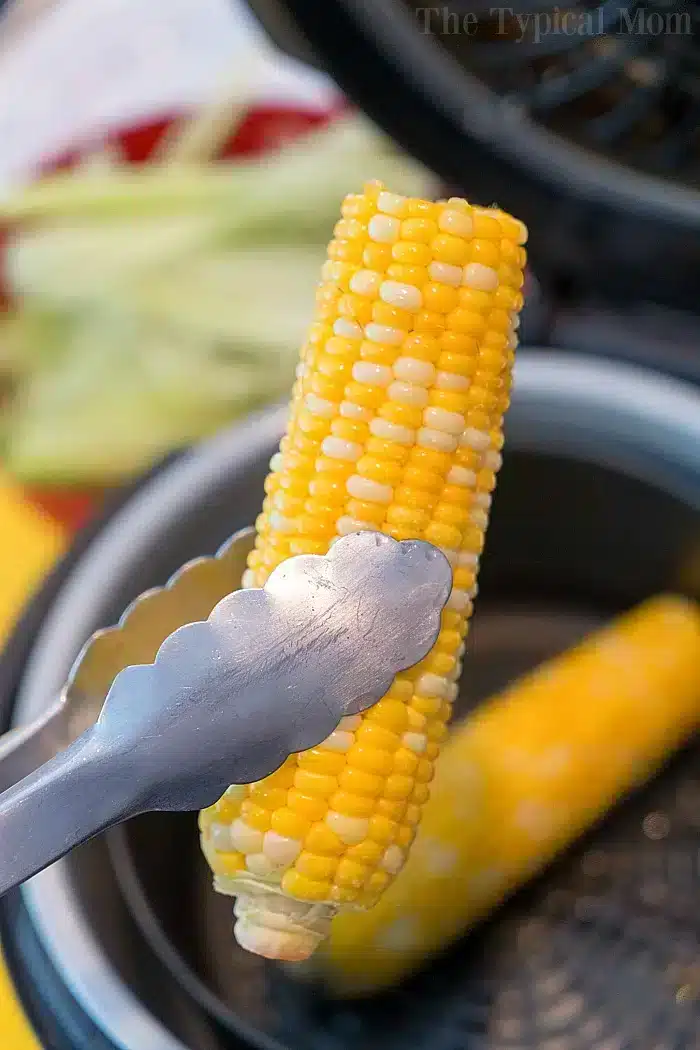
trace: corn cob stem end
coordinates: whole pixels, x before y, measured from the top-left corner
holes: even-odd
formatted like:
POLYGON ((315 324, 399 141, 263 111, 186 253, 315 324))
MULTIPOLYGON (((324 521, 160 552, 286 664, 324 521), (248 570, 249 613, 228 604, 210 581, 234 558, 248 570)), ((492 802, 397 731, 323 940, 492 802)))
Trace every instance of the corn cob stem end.
MULTIPOLYGON (((329 937, 331 922, 339 910, 333 905, 299 901, 289 897, 273 886, 263 888, 258 885, 243 886, 237 880, 235 889, 236 897, 234 908, 234 935, 238 944, 244 949, 269 959, 284 962, 301 962, 310 958, 323 940, 329 937)), ((231 894, 231 889, 220 884, 220 880, 215 880, 215 890, 231 894)))

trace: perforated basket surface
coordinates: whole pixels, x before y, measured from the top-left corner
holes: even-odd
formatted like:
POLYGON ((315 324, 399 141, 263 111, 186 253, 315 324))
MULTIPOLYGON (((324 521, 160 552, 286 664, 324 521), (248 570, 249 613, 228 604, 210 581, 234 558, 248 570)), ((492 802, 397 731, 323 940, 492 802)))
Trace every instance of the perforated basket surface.
POLYGON ((362 1002, 331 1002, 320 996, 317 988, 300 989, 271 967, 267 992, 290 1045, 309 1050, 410 1050, 700 1050, 700 750, 692 748, 640 795, 630 801, 535 886, 512 902, 494 923, 452 950, 397 990, 362 1002))

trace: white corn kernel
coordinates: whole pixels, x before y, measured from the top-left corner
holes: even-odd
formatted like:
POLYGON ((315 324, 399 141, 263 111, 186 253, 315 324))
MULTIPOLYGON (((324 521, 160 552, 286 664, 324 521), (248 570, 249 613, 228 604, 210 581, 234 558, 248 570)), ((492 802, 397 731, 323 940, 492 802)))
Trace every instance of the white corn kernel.
POLYGON ((440 430, 426 427, 423 427, 418 430, 416 440, 418 445, 444 452, 453 452, 457 447, 458 441, 457 437, 440 430))
POLYGON ((453 684, 458 681, 461 675, 461 671, 462 669, 459 660, 452 669, 448 673, 446 677, 449 684, 453 684))
POLYGON ((441 231, 461 237, 471 237, 473 230, 473 222, 471 216, 465 212, 451 209, 447 209, 440 214, 438 221, 438 226, 441 231))
POLYGON ((353 365, 352 372, 353 379, 360 383, 373 386, 386 387, 393 381, 393 373, 390 367, 365 361, 358 361, 353 365))
POLYGON ((441 262, 435 261, 429 264, 428 269, 429 274, 432 280, 439 283, 443 283, 452 286, 461 286, 463 275, 463 267, 441 262))
POLYGON ((272 874, 277 866, 264 852, 257 853, 246 855, 246 869, 252 874, 261 877, 266 877, 272 874))
POLYGON ((382 279, 382 275, 376 271, 368 270, 360 270, 353 275, 349 284, 350 290, 356 294, 364 296, 373 297, 377 295, 382 279))
POLYGON ((282 865, 286 866, 294 862, 302 847, 302 842, 297 839, 281 835, 271 830, 264 833, 263 846, 263 852, 275 866, 282 865))
POLYGON ((421 754, 425 752, 427 745, 427 738, 425 734, 411 732, 407 732, 402 735, 402 742, 405 747, 417 754, 421 754))
POLYGON ((479 563, 479 557, 476 553, 469 551, 463 551, 459 553, 458 563, 460 567, 465 567, 476 568, 479 563))
POLYGON ((507 343, 508 349, 514 351, 518 346, 518 339, 514 332, 507 335, 507 343))
POLYGON ((260 852, 263 844, 263 836, 260 831, 251 827, 238 817, 231 826, 231 841, 234 849, 245 854, 260 852))
POLYGON ((228 800, 236 802, 240 802, 247 798, 249 785, 241 784, 234 785, 230 785, 224 793, 224 797, 228 800))
POLYGON ((492 498, 491 493, 485 492, 478 492, 474 494, 474 503, 479 507, 487 511, 491 508, 492 498))
POLYGON ((463 447, 468 447, 476 451, 484 451, 489 448, 490 441, 490 437, 488 433, 468 426, 461 434, 459 444, 463 447))
POLYGON ((358 714, 356 715, 344 716, 340 721, 337 728, 343 730, 350 732, 356 730, 362 723, 362 717, 358 714))
POLYGON ((324 418, 332 418, 336 415, 337 405, 312 393, 305 395, 305 406, 312 414, 324 418))
POLYGON ((438 389, 462 392, 469 390, 471 382, 468 378, 458 374, 444 371, 439 371, 436 376, 435 384, 438 389))
POLYGON ((382 857, 380 862, 381 868, 391 874, 397 874, 403 867, 405 860, 405 856, 402 850, 396 845, 392 843, 386 850, 382 857))
POLYGON ((284 460, 283 454, 280 452, 276 452, 270 460, 269 465, 270 471, 277 472, 281 470, 283 466, 284 460))
POLYGON ((295 375, 297 379, 303 379, 308 375, 310 370, 308 365, 304 362, 299 362, 295 369, 295 375))
POLYGON ((348 751, 354 744, 354 734, 346 731, 337 729, 326 738, 320 746, 324 747, 329 750, 343 753, 348 751))
POLYGON ((447 683, 444 677, 430 672, 426 672, 419 677, 415 684, 416 693, 423 696, 445 697, 447 683))
POLYGON ((484 457, 483 464, 485 468, 496 472, 499 470, 502 464, 502 457, 500 453, 494 450, 489 450, 484 457))
POLYGON ((391 486, 374 481, 356 474, 351 476, 346 483, 346 488, 349 494, 354 498, 359 500, 383 504, 389 504, 393 497, 393 489, 391 486))
POLYGON ((321 446, 321 450, 324 455, 333 458, 353 462, 359 459, 363 453, 363 448, 360 444, 336 437, 332 435, 325 438, 321 446))
POLYGON ((386 191, 379 192, 377 200, 377 206, 380 211, 390 215, 401 217, 404 213, 406 204, 406 197, 386 191))
POLYGON ((467 591, 459 588, 453 588, 447 604, 449 608, 457 612, 464 613, 469 609, 471 602, 467 591))
POLYGON ((336 521, 336 530, 339 536, 347 535, 361 531, 378 531, 377 526, 371 523, 364 522, 349 516, 343 516, 336 521))
MULTIPOLYGON (((440 549, 443 554, 453 568, 458 564, 459 550, 447 548, 442 546, 440 549)), ((449 482, 449 475, 448 480, 449 482)))
POLYGON ((243 574, 241 584, 242 589, 248 589, 256 587, 256 578, 253 570, 247 569, 243 574))
POLYGON ((364 421, 368 421, 372 419, 372 415, 371 410, 362 406, 349 401, 344 401, 340 403, 339 412, 342 417, 355 420, 364 421))
POLYGON ((353 817, 330 810, 326 814, 325 821, 328 825, 346 845, 356 845, 363 841, 367 836, 369 828, 369 822, 367 818, 353 817))
POLYGON ((340 317, 334 323, 333 328, 334 334, 344 338, 359 339, 363 339, 363 331, 361 326, 356 322, 344 317, 340 317))
POLYGON ((384 280, 379 289, 380 298, 389 305, 411 311, 415 311, 421 308, 423 300, 420 290, 415 286, 411 284, 389 280, 384 280))
POLYGON ((213 848, 219 851, 226 852, 230 851, 234 848, 231 839, 231 826, 227 824, 216 823, 212 823, 209 828, 209 834, 213 848))
POLYGON ((398 219, 384 214, 373 215, 368 224, 368 235, 371 240, 380 243, 394 243, 399 239, 400 231, 400 223, 398 219))
POLYGON ((441 431, 457 437, 463 432, 465 424, 464 416, 460 413, 454 412, 438 407, 429 407, 425 409, 423 416, 426 427, 441 431))
POLYGON ((425 386, 430 385, 435 380, 436 371, 433 365, 429 362, 414 358, 408 357, 399 357, 393 366, 393 371, 396 378, 403 381, 410 382, 425 386))
POLYGON ((393 381, 387 391, 388 399, 413 407, 422 408, 428 404, 428 392, 424 387, 402 381, 393 381))
POLYGON ((451 682, 448 686, 445 698, 450 704, 453 704, 456 700, 459 693, 459 684, 455 682, 451 682))
POLYGON ((475 472, 467 468, 455 464, 449 471, 447 475, 447 484, 456 485, 464 487, 473 487, 476 483, 476 476, 475 472))
POLYGON ((463 280, 464 285, 480 291, 489 292, 495 291, 498 286, 498 275, 496 270, 480 263, 469 263, 464 267, 463 280))
POLYGON ((376 417, 369 423, 369 429, 373 436, 383 440, 393 441, 406 446, 412 446, 416 438, 416 434, 415 430, 405 426, 388 421, 380 417, 376 417))
POLYGON ((293 519, 287 518, 276 510, 272 510, 269 515, 270 524, 273 528, 281 533, 292 533, 296 531, 296 524, 293 519))
POLYGON ((471 522, 478 528, 483 530, 487 527, 489 518, 487 512, 478 507, 475 507, 471 510, 470 517, 471 522))
POLYGON ((365 336, 369 341, 385 345, 401 345, 407 333, 396 327, 371 323, 365 326, 365 336))

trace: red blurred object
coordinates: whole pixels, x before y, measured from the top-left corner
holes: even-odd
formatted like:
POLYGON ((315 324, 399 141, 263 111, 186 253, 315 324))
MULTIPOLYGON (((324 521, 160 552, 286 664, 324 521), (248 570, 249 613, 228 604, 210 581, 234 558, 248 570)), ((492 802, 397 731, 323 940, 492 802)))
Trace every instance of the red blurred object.
POLYGON ((27 500, 39 507, 52 518, 70 531, 75 532, 90 521, 94 514, 100 510, 106 493, 94 490, 88 491, 76 490, 50 489, 27 487, 22 490, 27 500))
MULTIPOLYGON (((344 102, 330 109, 303 109, 269 105, 256 107, 250 112, 221 151, 220 160, 238 156, 254 156, 279 147, 313 129, 329 122, 347 108, 344 102)), ((101 508, 104 492, 33 488, 25 489, 27 498, 69 529, 78 530, 101 508)), ((107 144, 117 145, 128 164, 139 165, 147 161, 164 135, 178 118, 176 114, 115 132, 107 140, 107 144)), ((44 175, 59 170, 69 170, 80 160, 80 152, 74 151, 54 159, 43 168, 44 175)), ((5 253, 3 249, 4 236, 0 231, 0 309, 7 309, 10 304, 4 273, 5 253)))
MULTIPOLYGON (((257 154, 276 148, 312 129, 327 123, 346 108, 343 103, 331 109, 300 109, 275 106, 258 106, 250 112, 220 152, 220 159, 257 154)), ((138 126, 115 132, 107 138, 107 144, 116 144, 129 164, 141 164, 147 161, 165 134, 179 117, 173 114, 169 117, 149 122, 138 126)), ((80 157, 79 152, 72 152, 55 159, 45 170, 50 171, 70 169, 80 157)))

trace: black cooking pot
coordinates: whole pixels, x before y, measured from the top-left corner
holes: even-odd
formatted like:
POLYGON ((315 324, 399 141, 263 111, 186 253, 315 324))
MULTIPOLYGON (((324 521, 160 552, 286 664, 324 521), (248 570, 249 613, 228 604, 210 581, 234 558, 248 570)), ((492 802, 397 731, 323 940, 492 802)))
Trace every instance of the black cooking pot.
POLYGON ((488 206, 493 200, 523 220, 530 227, 529 256, 536 273, 554 292, 617 306, 646 300, 696 311, 700 273, 700 189, 693 135, 697 125, 693 81, 682 72, 697 65, 698 5, 651 0, 578 0, 565 6, 544 0, 535 6, 528 0, 507 4, 449 2, 430 6, 411 0, 333 0, 247 0, 269 35, 287 51, 326 70, 346 94, 397 142, 456 187, 488 206), (532 21, 535 12, 554 20, 569 14, 568 28, 517 41, 499 25, 510 16, 532 21), (646 19, 651 11, 673 12, 683 10, 687 32, 626 31, 627 17, 646 19), (653 79, 642 79, 635 58, 653 79), (584 35, 586 11, 591 19, 588 39, 584 35), (469 19, 479 32, 463 28, 469 19), (662 146, 666 134, 676 145, 662 146))
MULTIPOLYGON (((598 867, 582 864, 589 842, 511 904, 494 921, 395 991, 363 1003, 332 1003, 313 988, 299 986, 277 968, 235 948, 230 902, 212 894, 192 815, 149 815, 83 847, 1 903, 0 929, 17 987, 46 1047, 70 1050, 241 1050, 245 1047, 293 1050, 536 1050, 692 1050, 700 1030, 700 1009, 687 989, 700 962, 697 849, 700 831, 700 781, 695 781, 698 753, 691 748, 668 772, 594 834, 598 867), (668 835, 652 843, 642 832, 644 817, 653 808, 668 816, 668 835)), ((522 351, 509 421, 507 452, 495 500, 461 711, 537 662, 569 645, 601 620, 665 588, 700 596, 700 392, 652 371, 551 352, 522 351)), ((164 581, 185 559, 213 551, 229 533, 255 519, 267 466, 284 422, 281 409, 256 418, 158 470, 86 537, 36 602, 8 650, 0 682, 19 722, 37 714, 59 688, 88 634, 114 620, 138 591, 164 581)))

